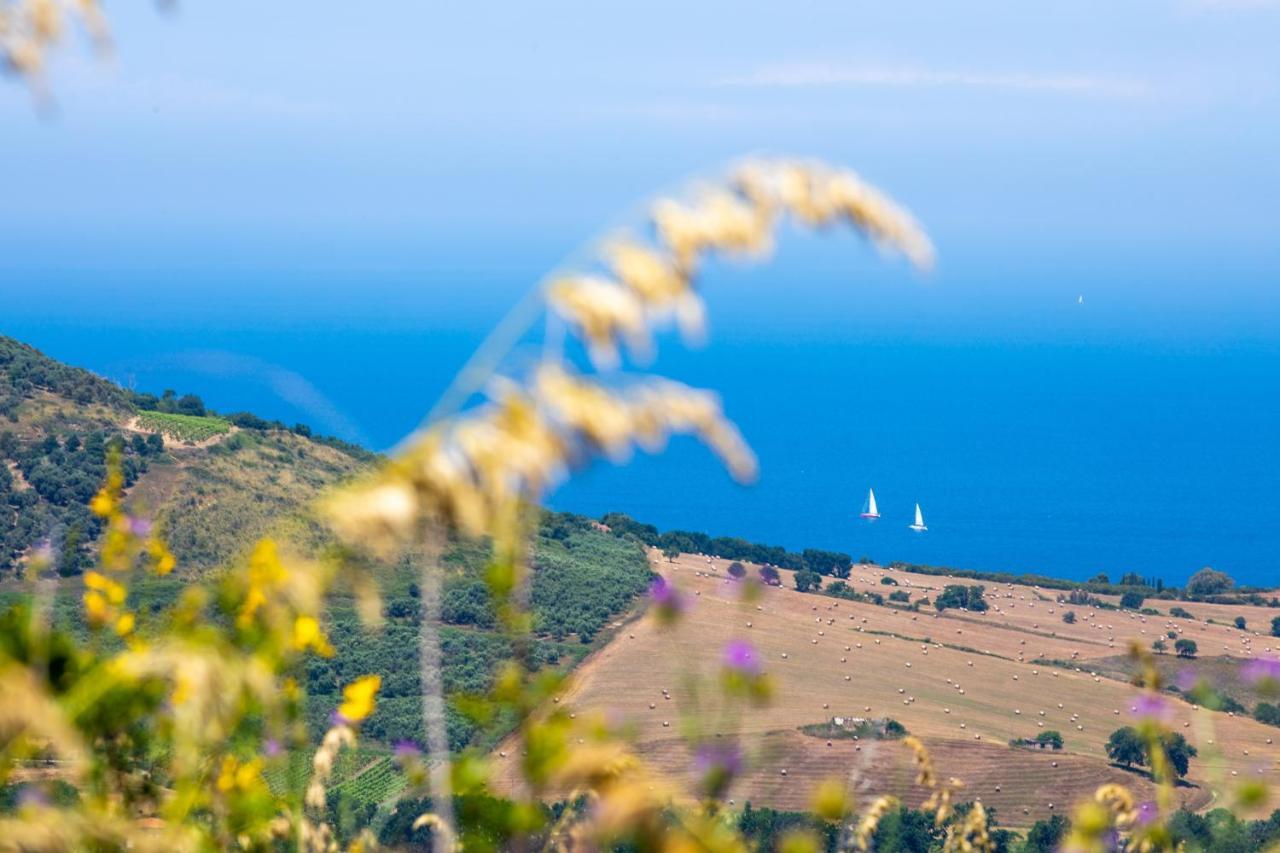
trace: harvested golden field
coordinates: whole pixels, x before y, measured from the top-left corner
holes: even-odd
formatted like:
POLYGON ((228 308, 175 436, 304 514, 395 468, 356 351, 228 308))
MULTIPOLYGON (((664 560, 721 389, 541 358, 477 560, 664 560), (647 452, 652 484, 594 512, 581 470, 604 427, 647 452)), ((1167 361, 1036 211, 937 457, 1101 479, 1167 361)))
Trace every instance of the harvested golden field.
MULTIPOLYGON (((745 603, 723 560, 685 554, 672 563, 652 552, 650 564, 686 594, 691 605, 676 628, 664 629, 647 615, 624 628, 612 642, 585 663, 560 701, 578 712, 599 710, 632 722, 641 755, 688 778, 682 732, 741 737, 753 764, 728 796, 757 805, 804 808, 816 782, 833 776, 852 779, 868 793, 895 793, 914 803, 924 796, 913 784, 905 748, 893 741, 826 740, 801 734, 798 727, 840 717, 895 718, 929 745, 941 775, 961 777, 969 794, 997 807, 1005 825, 1022 826, 1066 807, 1104 781, 1124 781, 1142 790, 1147 784, 1139 774, 1109 766, 1103 747, 1112 730, 1131 723, 1136 687, 1089 671, 1088 660, 1114 656, 1135 638, 1149 645, 1169 621, 1200 644, 1202 655, 1269 649, 1274 641, 1228 627, 1046 602, 1055 592, 1025 587, 986 584, 992 608, 984 614, 924 611, 915 613, 795 591, 787 571, 781 587, 764 589, 755 601, 745 603), (733 718, 720 713, 712 687, 725 644, 736 637, 750 641, 777 685, 771 704, 733 718), (1051 730, 1061 732, 1066 748, 1058 753, 1012 748, 1007 741, 1051 730), (1067 659, 1076 654, 1080 668, 1032 663, 1035 657, 1067 659), (1060 621, 1065 608, 1078 613, 1075 626, 1060 621)), ((1280 731, 1248 719, 1207 711, 1173 699, 1173 726, 1201 751, 1180 794, 1190 808, 1211 804, 1230 781, 1259 775, 1275 785, 1280 776, 1280 731)), ((935 593, 947 579, 894 571, 901 588, 935 593)), ((852 585, 885 593, 878 567, 856 567, 852 585)), ((1270 610, 1220 606, 1222 619, 1244 614, 1251 624, 1269 624, 1270 610)), ((1188 605, 1209 613, 1213 606, 1188 605)))
MULTIPOLYGON (((1055 598, 1063 591, 1032 586, 974 581, 884 569, 874 566, 856 566, 848 582, 855 590, 885 594, 897 588, 910 592, 913 601, 924 595, 932 599, 947 583, 984 584, 991 609, 983 614, 949 614, 949 618, 977 625, 999 624, 1008 633, 984 632, 980 635, 990 644, 990 651, 1000 654, 1024 652, 1027 661, 1036 657, 1070 659, 1074 651, 1081 659, 1106 657, 1124 652, 1128 641, 1135 638, 1148 647, 1156 637, 1165 637, 1169 630, 1198 643, 1200 655, 1244 655, 1280 651, 1280 639, 1269 636, 1270 621, 1280 612, 1266 607, 1173 602, 1151 599, 1143 605, 1161 612, 1156 616, 1056 602, 1055 598), (1169 616, 1170 607, 1180 606, 1195 616, 1194 620, 1169 616), (1245 617, 1249 630, 1239 630, 1231 624, 1237 616, 1245 617), (1074 625, 1062 622, 1062 614, 1072 610, 1078 617, 1074 625), (884 576, 897 581, 898 587, 882 584, 884 576)), ((974 645, 952 637, 962 637, 963 624, 950 628, 946 642, 974 645)), ((1119 596, 1098 595, 1099 599, 1116 605, 1119 596)))

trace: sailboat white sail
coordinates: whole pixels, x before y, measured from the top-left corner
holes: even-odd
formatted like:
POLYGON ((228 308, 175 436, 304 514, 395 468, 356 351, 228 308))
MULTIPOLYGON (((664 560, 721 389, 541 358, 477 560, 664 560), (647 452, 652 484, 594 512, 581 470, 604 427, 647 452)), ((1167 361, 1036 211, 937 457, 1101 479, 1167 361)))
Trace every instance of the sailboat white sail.
POLYGON ((920 532, 928 530, 924 523, 921 509, 919 504, 916 502, 915 509, 915 519, 913 524, 909 525, 909 528, 915 531, 920 532))
POLYGON ((876 500, 873 489, 869 489, 869 491, 866 509, 861 513, 861 517, 865 519, 876 519, 880 517, 877 506, 876 500))

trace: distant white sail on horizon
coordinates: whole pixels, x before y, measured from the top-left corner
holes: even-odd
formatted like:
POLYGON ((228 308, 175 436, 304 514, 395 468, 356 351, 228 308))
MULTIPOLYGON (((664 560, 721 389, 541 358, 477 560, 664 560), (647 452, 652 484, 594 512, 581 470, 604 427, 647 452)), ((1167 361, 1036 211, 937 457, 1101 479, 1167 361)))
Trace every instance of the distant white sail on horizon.
POLYGON ((915 508, 915 519, 913 524, 909 525, 910 529, 920 532, 927 530, 927 528, 924 523, 921 509, 919 503, 916 503, 915 508))
POLYGON ((862 518, 873 519, 880 517, 873 489, 869 489, 867 504, 866 510, 860 514, 862 518))

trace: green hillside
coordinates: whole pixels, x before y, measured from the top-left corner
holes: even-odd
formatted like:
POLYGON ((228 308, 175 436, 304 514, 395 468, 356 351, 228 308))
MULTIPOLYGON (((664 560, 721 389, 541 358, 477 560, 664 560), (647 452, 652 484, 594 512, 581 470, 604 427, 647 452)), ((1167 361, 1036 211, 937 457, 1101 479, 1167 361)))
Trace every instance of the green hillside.
MULTIPOLYGON (((0 336, 0 600, 11 601, 26 593, 17 572, 36 547, 53 549, 60 588, 55 614, 76 628, 81 572, 92 565, 99 523, 86 506, 105 476, 107 447, 120 447, 132 512, 155 520, 179 563, 173 577, 137 585, 133 595, 160 609, 180 592, 185 582, 242 557, 257 539, 268 534, 307 555, 328 545, 327 534, 309 508, 325 489, 367 468, 377 457, 361 449, 245 413, 223 415, 207 411, 197 396, 135 394, 83 370, 58 363, 20 342, 0 336)), ((546 513, 538 533, 532 591, 538 660, 547 667, 571 667, 607 635, 610 624, 631 608, 651 577, 641 546, 614 536, 584 518, 546 513)), ((418 568, 407 561, 381 570, 386 624, 372 633, 359 623, 354 598, 339 593, 329 604, 327 630, 341 655, 312 662, 307 679, 313 730, 322 731, 344 683, 374 671, 384 678, 377 711, 364 730, 376 743, 421 738, 417 657, 418 568)), ((485 690, 495 664, 508 654, 506 640, 497 634, 482 576, 488 553, 479 543, 458 543, 444 555, 443 640, 446 688, 453 693, 485 690)), ((459 715, 450 713, 450 737, 457 748, 471 742, 477 733, 459 715)), ((383 768, 367 778, 362 790, 387 773, 383 768)), ((396 789, 383 779, 377 789, 396 789)))
POLYGON ((198 409, 199 414, 138 409, 133 399, 150 399, 160 406, 168 399, 135 395, 87 371, 62 364, 11 338, 0 337, 0 579, 13 575, 35 547, 50 547, 60 575, 76 575, 90 564, 99 524, 86 506, 103 481, 108 446, 119 446, 133 511, 160 523, 185 573, 199 573, 223 564, 268 532, 309 545, 315 544, 315 525, 307 517, 307 506, 324 488, 360 470, 372 456, 358 449, 321 442, 254 418, 267 428, 243 428, 198 409))

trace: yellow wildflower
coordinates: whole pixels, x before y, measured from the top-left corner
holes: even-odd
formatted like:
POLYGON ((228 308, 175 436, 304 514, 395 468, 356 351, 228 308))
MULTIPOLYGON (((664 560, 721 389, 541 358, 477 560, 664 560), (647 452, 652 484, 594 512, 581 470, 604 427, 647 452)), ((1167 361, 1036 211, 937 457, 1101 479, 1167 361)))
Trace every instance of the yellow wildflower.
POLYGON ((293 638, 293 645, 295 649, 300 651, 310 649, 323 656, 331 656, 334 652, 321 630, 318 620, 311 616, 302 615, 296 618, 294 623, 293 638))
POLYGON ((105 518, 109 517, 114 514, 115 508, 115 502, 114 497, 108 489, 104 488, 98 492, 90 502, 90 510, 100 517, 105 518))
POLYGON ((134 614, 130 613, 125 613, 120 616, 116 622, 115 629, 118 635, 122 636, 126 636, 134 631, 136 624, 136 618, 134 614))
POLYGON ((90 623, 94 625, 99 625, 105 622, 109 616, 110 608, 105 599, 98 591, 90 590, 84 594, 83 598, 87 617, 90 623))
POLYGON ((827 779, 820 784, 813 795, 812 804, 813 811, 826 820, 838 821, 843 817, 848 808, 847 798, 845 786, 837 779, 827 779))
POLYGON ((273 588, 285 578, 285 570, 279 558, 274 541, 264 538, 256 544, 251 556, 248 575, 249 585, 237 619, 237 626, 243 629, 250 626, 259 608, 267 602, 267 590, 273 588))
POLYGON ((153 560, 155 572, 162 577, 168 574, 176 567, 176 560, 174 556, 160 539, 153 538, 148 544, 148 550, 153 560))
POLYGON ((261 762, 261 758, 254 758, 254 759, 239 766, 235 773, 235 785, 241 790, 245 790, 249 788, 257 782, 260 776, 261 762))
POLYGON ((247 762, 241 762, 233 756, 227 756, 223 759, 216 782, 218 790, 225 793, 234 790, 245 791, 255 785, 260 778, 261 758, 255 758, 247 762))
POLYGON ((380 689, 381 679, 379 675, 367 675, 344 687, 343 694, 343 701, 338 709, 338 714, 345 720, 352 723, 361 721, 370 715, 374 709, 376 693, 380 689))
POLYGON ((236 772, 238 768, 238 763, 233 756, 224 756, 216 783, 218 790, 225 793, 233 789, 236 783, 236 772))

